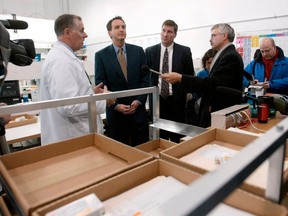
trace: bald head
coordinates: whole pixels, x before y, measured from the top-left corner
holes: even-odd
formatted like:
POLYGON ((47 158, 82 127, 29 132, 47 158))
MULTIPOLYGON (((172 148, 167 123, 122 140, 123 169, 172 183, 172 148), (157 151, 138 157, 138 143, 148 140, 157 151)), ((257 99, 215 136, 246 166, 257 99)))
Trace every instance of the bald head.
POLYGON ((276 54, 276 48, 275 41, 271 38, 264 38, 260 43, 260 50, 263 57, 268 60, 269 59, 273 59, 273 58, 276 54))
POLYGON ((260 49, 262 45, 263 46, 269 46, 267 45, 271 46, 274 46, 275 48, 275 41, 271 38, 265 38, 261 40, 260 45, 260 49))

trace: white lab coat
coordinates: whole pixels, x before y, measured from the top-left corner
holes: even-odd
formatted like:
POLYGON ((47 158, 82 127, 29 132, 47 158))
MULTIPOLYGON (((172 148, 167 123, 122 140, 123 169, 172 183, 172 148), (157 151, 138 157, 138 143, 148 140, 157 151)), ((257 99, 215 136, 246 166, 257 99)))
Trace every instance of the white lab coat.
MULTIPOLYGON (((41 71, 40 88, 40 94, 41 100, 47 100, 74 97, 88 95, 94 92, 85 72, 84 65, 64 43, 57 41, 49 52, 45 60, 41 71)), ((46 109, 41 110, 40 116, 41 118, 41 144, 44 145, 87 134, 89 130, 88 107, 87 102, 83 104, 76 104, 54 108, 46 109)), ((106 100, 96 102, 97 124, 98 133, 103 133, 103 123, 100 114, 105 112, 106 106, 106 100)))

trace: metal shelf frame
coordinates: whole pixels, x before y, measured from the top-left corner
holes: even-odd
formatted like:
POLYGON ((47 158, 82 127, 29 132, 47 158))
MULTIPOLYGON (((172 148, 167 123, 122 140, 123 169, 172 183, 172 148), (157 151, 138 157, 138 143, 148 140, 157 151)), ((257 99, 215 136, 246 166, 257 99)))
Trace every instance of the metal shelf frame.
MULTIPOLYGON (((145 94, 153 94, 153 101, 158 104, 158 99, 157 95, 158 87, 148 87, 146 88, 137 89, 122 91, 114 92, 99 94, 93 94, 85 96, 81 96, 72 98, 67 98, 51 100, 35 102, 19 104, 4 106, 0 107, 0 111, 1 115, 8 114, 23 113, 31 111, 52 108, 75 104, 86 103, 88 104, 89 126, 89 132, 92 133, 97 131, 96 114, 96 101, 131 96, 145 94)), ((9 147, 6 142, 5 135, 4 131, 4 135, 0 141, 2 153, 5 154, 10 153, 9 147)), ((157 115, 156 112, 156 109, 153 109, 155 112, 153 116, 157 115)))

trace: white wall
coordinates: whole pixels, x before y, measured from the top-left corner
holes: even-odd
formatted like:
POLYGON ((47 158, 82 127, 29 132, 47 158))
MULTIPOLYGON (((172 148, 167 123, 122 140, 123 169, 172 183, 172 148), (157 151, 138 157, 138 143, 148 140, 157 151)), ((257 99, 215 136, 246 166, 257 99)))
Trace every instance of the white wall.
POLYGON ((55 19, 61 14, 65 12, 68 12, 68 6, 69 8, 68 0, 1 0, 0 3, 0 14, 8 15, 15 14, 18 16, 35 18, 48 19, 55 19))
MULTIPOLYGON (((88 37, 86 42, 88 46, 88 61, 94 62, 94 53, 98 50, 112 43, 106 32, 106 24, 108 20, 117 15, 121 15, 124 19, 127 25, 127 42, 137 44, 146 47, 160 42, 160 33, 162 22, 166 19, 174 19, 179 26, 178 36, 175 41, 179 43, 190 47, 193 54, 193 58, 201 58, 206 50, 210 48, 209 39, 211 26, 220 22, 227 22, 231 24, 237 33, 252 31, 268 30, 288 27, 288 0, 275 0, 272 2, 268 0, 245 0, 232 2, 229 0, 216 0, 218 1, 204 0, 199 1, 191 0, 144 0, 87 0, 83 1, 73 0, 1 0, 0 7, 0 14, 9 14, 14 13, 18 16, 24 16, 50 19, 54 19, 61 14, 68 12, 80 15, 83 19, 88 37)), ((52 30, 51 39, 55 37, 52 30)), ((39 27, 39 34, 41 30, 39 27)))
POLYGON ((94 56, 94 52, 111 43, 106 31, 106 24, 108 20, 117 15, 121 15, 124 19, 127 25, 127 32, 128 42, 133 42, 140 45, 146 46, 158 43, 160 39, 160 33, 162 22, 166 19, 172 19, 178 24, 179 28, 178 36, 175 41, 191 48, 193 54, 193 58, 201 58, 206 50, 210 48, 209 39, 211 26, 220 22, 226 22, 230 23, 237 33, 240 32, 280 28, 287 28, 288 22, 288 0, 276 0, 272 2, 267 0, 245 0, 232 2, 229 0, 216 0, 218 1, 204 0, 199 1, 191 0, 160 0, 156 1, 152 0, 126 0, 122 1, 116 0, 87 0, 79 2, 78 0, 69 0, 70 13, 77 13, 83 18, 89 38, 87 39, 88 51, 88 60, 93 60, 94 56), (274 17, 284 16, 284 18, 276 18, 274 17))

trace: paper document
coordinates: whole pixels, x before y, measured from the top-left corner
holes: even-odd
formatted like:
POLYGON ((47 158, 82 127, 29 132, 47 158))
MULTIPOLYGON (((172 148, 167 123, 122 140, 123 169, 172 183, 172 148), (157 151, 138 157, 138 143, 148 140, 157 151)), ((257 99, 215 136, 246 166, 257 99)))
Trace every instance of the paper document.
POLYGON ((159 206, 172 197, 186 188, 187 186, 173 177, 165 177, 152 180, 151 182, 147 182, 140 186, 134 188, 137 192, 137 193, 129 191, 118 196, 112 198, 104 202, 105 212, 110 214, 114 216, 129 216, 140 215, 159 216, 159 206))
MULTIPOLYGON (((238 151, 225 147, 215 144, 208 144, 203 146, 195 151, 179 159, 192 165, 203 169, 204 170, 211 171, 217 169, 222 162, 229 162, 229 158, 233 157, 238 151), (220 157, 220 163, 217 163, 217 159, 219 160, 220 157), (229 157, 226 161, 225 157, 229 157)), ((267 160, 259 166, 245 181, 245 183, 256 186, 260 188, 266 189, 267 185, 268 173, 269 161, 267 160)), ((286 170, 288 167, 288 162, 285 160, 283 170, 286 170)))

